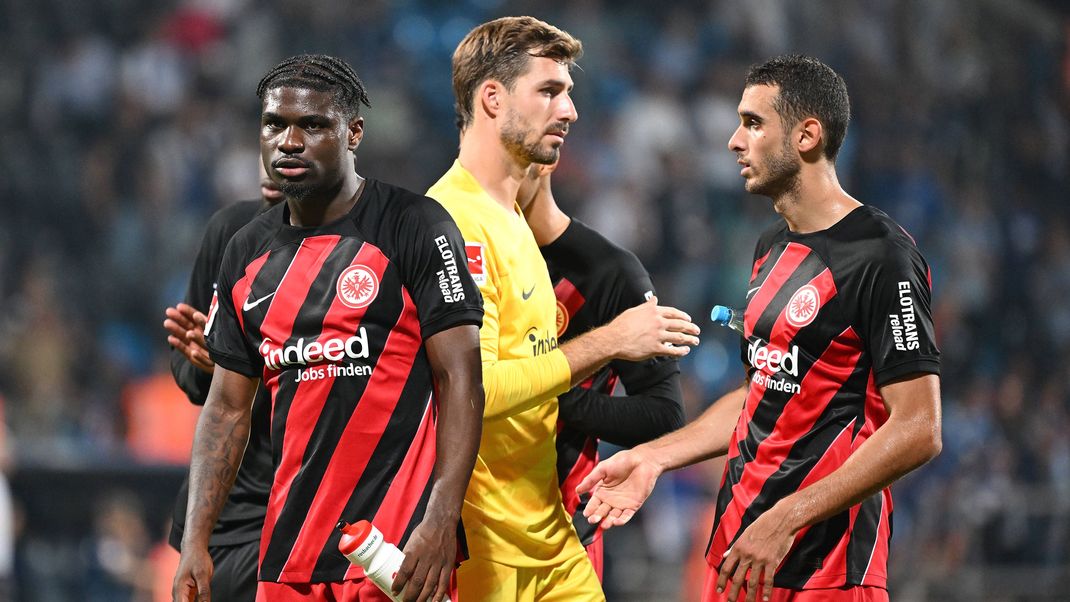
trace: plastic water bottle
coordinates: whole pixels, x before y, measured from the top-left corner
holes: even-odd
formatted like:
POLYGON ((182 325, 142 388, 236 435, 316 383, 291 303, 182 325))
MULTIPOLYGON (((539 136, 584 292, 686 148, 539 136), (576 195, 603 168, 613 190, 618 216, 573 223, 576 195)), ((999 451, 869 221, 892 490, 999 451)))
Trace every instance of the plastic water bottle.
POLYGON ((710 317, 712 321, 720 325, 731 329, 745 337, 744 316, 744 311, 720 305, 716 305, 712 309, 710 317))
POLYGON ((391 587, 394 579, 400 569, 405 557, 403 552, 394 545, 385 541, 381 532, 368 521, 362 520, 354 524, 349 524, 343 521, 337 525, 343 533, 338 545, 340 551, 352 564, 362 567, 367 578, 377 586, 393 601, 401 602, 401 598, 391 592, 391 587))
MULTIPOLYGON (((370 580, 392 600, 401 602, 402 598, 391 591, 393 581, 400 569, 405 557, 404 553, 392 543, 386 542, 382 534, 376 527, 366 520, 362 520, 350 525, 343 520, 336 526, 343 532, 338 545, 340 551, 352 564, 363 567, 366 577, 370 580)), ((443 602, 451 602, 447 595, 443 602)))

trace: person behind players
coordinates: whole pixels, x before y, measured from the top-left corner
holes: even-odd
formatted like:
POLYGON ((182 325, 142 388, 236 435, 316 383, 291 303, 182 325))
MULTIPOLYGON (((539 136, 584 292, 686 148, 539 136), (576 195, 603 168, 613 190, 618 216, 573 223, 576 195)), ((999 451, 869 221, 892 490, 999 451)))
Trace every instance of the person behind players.
MULTIPOLYGON (((640 362, 614 360, 577 386, 559 396, 559 427, 556 438, 557 472, 564 505, 600 579, 603 575, 604 559, 602 529, 584 519, 581 505, 588 500, 577 495, 575 488, 596 464, 599 439, 624 447, 632 447, 683 427, 684 419, 678 361, 671 357, 656 357, 640 362), (624 385, 625 396, 613 396, 617 383, 624 385)), ((629 308, 642 303, 655 294, 649 274, 635 255, 611 242, 596 231, 564 213, 554 199, 550 181, 555 165, 532 164, 516 198, 546 261, 557 300, 557 336, 562 343, 606 323, 629 308)))
MULTIPOLYGON (((249 439, 232 487, 209 539, 209 549, 214 565, 210 589, 218 599, 240 602, 254 602, 256 592, 259 539, 266 511, 272 474, 270 448, 270 400, 264 387, 258 387, 251 410, 249 439)), ((184 302, 166 309, 164 325, 171 348, 171 370, 176 382, 194 405, 203 406, 215 367, 204 344, 204 326, 208 318, 201 310, 207 310, 212 299, 219 266, 226 244, 235 233, 257 215, 282 201, 283 193, 267 175, 262 162, 258 161, 261 179, 261 199, 234 202, 219 210, 209 219, 191 275, 184 302)), ((184 481, 176 499, 168 543, 179 552, 184 527, 188 493, 188 481, 184 481)))
POLYGON ((937 455, 941 448, 939 356, 933 333, 929 268, 910 236, 882 211, 854 200, 838 183, 834 160, 846 133, 850 110, 846 87, 840 75, 812 57, 781 56, 750 70, 738 109, 740 124, 728 144, 738 157, 747 192, 770 197, 784 222, 764 233, 757 243, 744 316, 745 336, 740 349, 749 382, 719 399, 698 419, 681 430, 603 461, 578 487, 593 494, 583 514, 608 527, 628 522, 662 472, 727 453, 727 463, 717 501, 717 515, 707 554, 708 569, 704 600, 737 599, 743 591, 747 600, 887 600, 887 560, 892 511, 889 484, 937 455))
POLYGON ((556 322, 556 300, 544 260, 515 200, 521 183, 531 163, 553 163, 577 112, 569 95, 572 85, 570 67, 581 54, 580 42, 567 33, 531 17, 506 17, 477 26, 461 42, 453 55, 453 83, 461 130, 459 158, 427 194, 441 202, 455 219, 466 241, 469 267, 484 297, 485 319, 480 331, 486 404, 479 454, 462 512, 471 555, 457 571, 461 600, 604 600, 600 584, 562 504, 555 471, 556 398, 613 359, 640 360, 657 355, 682 356, 697 342, 698 329, 682 311, 657 305, 656 298, 627 311, 606 326, 559 345, 556 322))
POLYGON ((207 599, 212 562, 207 550, 208 535, 230 487, 249 432, 250 404, 260 376, 272 399, 271 434, 274 474, 261 540, 257 600, 265 602, 300 600, 387 600, 338 550, 337 522, 368 519, 407 555, 393 585, 405 600, 441 600, 447 593, 458 552, 457 537, 461 504, 478 448, 482 409, 478 333, 482 315, 478 290, 460 262, 464 242, 449 215, 434 201, 383 182, 360 177, 353 168, 364 125, 357 109, 368 101, 361 80, 343 60, 323 55, 302 55, 284 60, 262 79, 256 92, 262 100, 260 139, 262 159, 287 201, 258 216, 231 239, 223 258, 204 340, 217 369, 195 435, 182 555, 174 583, 174 600, 207 599))

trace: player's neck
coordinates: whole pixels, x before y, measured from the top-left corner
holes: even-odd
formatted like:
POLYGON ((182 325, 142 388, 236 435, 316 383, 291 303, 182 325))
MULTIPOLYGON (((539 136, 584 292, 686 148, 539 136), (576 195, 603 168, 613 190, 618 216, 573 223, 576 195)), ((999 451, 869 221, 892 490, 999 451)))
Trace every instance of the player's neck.
POLYGON ((821 231, 830 228, 853 210, 862 204, 845 192, 840 185, 833 169, 817 171, 801 173, 795 186, 774 198, 774 208, 787 223, 790 230, 795 233, 804 234, 821 231))
POLYGON ((520 165, 504 147, 496 131, 487 124, 475 123, 461 137, 459 160, 461 164, 496 202, 509 212, 514 211, 517 193, 522 179, 526 176, 528 165, 520 165))
POLYGON ((354 206, 363 190, 366 180, 357 174, 353 173, 344 178, 339 187, 325 192, 321 195, 312 194, 304 198, 297 200, 287 198, 290 225, 298 227, 317 227, 336 220, 347 214, 354 206))

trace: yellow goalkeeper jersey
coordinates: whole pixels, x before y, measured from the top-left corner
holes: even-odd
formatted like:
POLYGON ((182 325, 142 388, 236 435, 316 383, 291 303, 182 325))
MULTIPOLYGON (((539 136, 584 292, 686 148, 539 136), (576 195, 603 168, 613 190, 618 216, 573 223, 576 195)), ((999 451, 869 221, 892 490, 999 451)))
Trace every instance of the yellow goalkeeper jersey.
POLYGON ((486 405, 481 442, 475 467, 465 498, 462 515, 471 556, 514 567, 550 566, 585 553, 561 501, 556 473, 555 437, 558 412, 557 395, 569 390, 570 368, 564 355, 557 347, 556 300, 546 264, 518 206, 511 212, 499 205, 457 160, 451 168, 427 193, 449 211, 466 241, 468 264, 484 298, 484 318, 480 335, 486 405))

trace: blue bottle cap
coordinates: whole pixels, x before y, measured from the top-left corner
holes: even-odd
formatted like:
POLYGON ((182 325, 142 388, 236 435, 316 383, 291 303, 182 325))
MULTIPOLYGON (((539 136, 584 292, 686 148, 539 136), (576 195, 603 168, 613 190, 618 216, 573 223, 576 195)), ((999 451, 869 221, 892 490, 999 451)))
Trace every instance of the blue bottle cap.
POLYGON ((710 317, 712 321, 723 325, 728 324, 732 316, 732 310, 726 306, 716 305, 711 311, 710 317))

